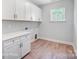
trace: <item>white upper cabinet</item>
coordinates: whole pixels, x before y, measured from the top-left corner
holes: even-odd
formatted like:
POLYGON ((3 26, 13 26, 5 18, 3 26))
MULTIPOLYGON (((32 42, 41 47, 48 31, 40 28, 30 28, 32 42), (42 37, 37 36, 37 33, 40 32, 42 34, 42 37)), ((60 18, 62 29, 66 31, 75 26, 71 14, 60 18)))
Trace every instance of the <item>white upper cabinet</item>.
POLYGON ((31 16, 33 21, 36 21, 38 19, 37 14, 38 13, 37 6, 33 4, 31 4, 31 16))
POLYGON ((42 11, 39 7, 38 9, 38 20, 41 21, 42 21, 42 11))
POLYGON ((25 2, 27 1, 23 0, 16 0, 16 9, 15 14, 16 18, 14 19, 19 20, 24 20, 25 16, 25 2))
POLYGON ((14 20, 14 16, 15 8, 15 0, 2 0, 2 19, 5 20, 14 20))
POLYGON ((40 11, 42 10, 37 6, 36 5, 31 3, 31 19, 34 21, 40 21, 41 13, 40 11))
POLYGON ((27 1, 25 4, 25 20, 26 20, 30 21, 31 19, 31 3, 27 1))
POLYGON ((25 14, 25 4, 23 4, 27 1, 23 0, 3 0, 2 3, 3 4, 2 7, 3 11, 2 12, 2 19, 5 20, 24 20, 25 14))
POLYGON ((3 8, 2 15, 2 19, 5 20, 17 20, 30 21, 40 21, 41 17, 41 9, 39 7, 32 3, 25 0, 3 0, 2 3, 3 3, 2 10, 3 8))

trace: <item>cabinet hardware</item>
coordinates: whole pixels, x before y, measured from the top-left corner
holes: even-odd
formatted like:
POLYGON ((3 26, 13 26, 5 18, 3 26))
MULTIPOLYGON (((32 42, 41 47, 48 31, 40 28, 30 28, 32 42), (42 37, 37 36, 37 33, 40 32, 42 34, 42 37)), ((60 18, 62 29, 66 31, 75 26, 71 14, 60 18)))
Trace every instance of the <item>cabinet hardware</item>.
POLYGON ((21 47, 21 42, 20 44, 20 49, 21 47))
POLYGON ((18 15, 14 14, 14 19, 18 17, 16 16, 18 15))
POLYGON ((40 17, 39 20, 40 22, 40 17))
POLYGON ((31 21, 33 19, 31 16, 31 21))
POLYGON ((24 47, 23 46, 23 43, 20 43, 20 48, 24 47))
POLYGON ((14 40, 11 41, 14 43, 14 40))
POLYGON ((21 47, 23 47, 23 43, 22 42, 21 47))

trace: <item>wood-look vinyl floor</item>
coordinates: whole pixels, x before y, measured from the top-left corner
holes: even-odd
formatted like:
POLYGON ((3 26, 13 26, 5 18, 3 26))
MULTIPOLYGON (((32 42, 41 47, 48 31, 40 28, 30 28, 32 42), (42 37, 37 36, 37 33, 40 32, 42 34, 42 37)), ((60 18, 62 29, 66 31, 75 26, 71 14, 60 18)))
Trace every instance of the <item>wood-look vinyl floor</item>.
POLYGON ((76 59, 75 56, 75 54, 72 46, 70 45, 58 43, 45 40, 42 40, 40 39, 32 43, 31 51, 27 56, 26 55, 24 59, 76 59))

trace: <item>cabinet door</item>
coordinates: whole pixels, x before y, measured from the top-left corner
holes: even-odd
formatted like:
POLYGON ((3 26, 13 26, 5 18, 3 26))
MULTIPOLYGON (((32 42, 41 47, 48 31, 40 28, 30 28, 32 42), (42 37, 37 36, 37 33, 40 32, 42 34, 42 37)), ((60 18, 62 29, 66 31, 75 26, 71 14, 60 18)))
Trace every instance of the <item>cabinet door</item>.
POLYGON ((22 45, 22 57, 25 56, 29 51, 30 53, 31 47, 30 49, 31 45, 30 40, 26 37, 28 36, 22 36, 21 40, 23 41, 21 41, 22 45))
POLYGON ((2 19, 5 20, 14 20, 14 16, 15 8, 15 0, 2 0, 2 19))
POLYGON ((19 48, 18 45, 10 45, 6 47, 4 47, 4 59, 19 59, 19 52, 20 52, 18 48, 19 48))
POLYGON ((14 19, 19 20, 24 20, 25 16, 25 2, 27 1, 23 0, 16 0, 16 13, 15 11, 16 18, 14 19))
POLYGON ((9 41, 8 44, 5 42, 4 41, 3 49, 3 53, 4 57, 2 58, 7 59, 20 59, 21 54, 20 56, 21 53, 20 52, 19 42, 9 41), (12 44, 12 42, 13 42, 13 43, 12 44), (5 43, 6 43, 6 44, 5 45, 5 43))
POLYGON ((42 21, 42 11, 39 7, 38 10, 38 21, 42 21))
POLYGON ((31 16, 33 21, 39 21, 40 19, 41 13, 41 9, 37 6, 33 4, 31 4, 31 16))
POLYGON ((27 21, 31 21, 31 3, 27 1, 26 0, 25 9, 25 18, 27 21))
POLYGON ((35 12, 36 10, 35 15, 36 21, 40 21, 41 19, 41 9, 37 6, 34 8, 36 9, 35 12))
POLYGON ((37 21, 37 7, 33 4, 31 4, 31 17, 32 21, 37 21))
POLYGON ((5 53, 4 59, 20 59, 19 56, 19 51, 21 50, 19 50, 17 45, 11 45, 7 47, 4 47, 4 55, 5 53))

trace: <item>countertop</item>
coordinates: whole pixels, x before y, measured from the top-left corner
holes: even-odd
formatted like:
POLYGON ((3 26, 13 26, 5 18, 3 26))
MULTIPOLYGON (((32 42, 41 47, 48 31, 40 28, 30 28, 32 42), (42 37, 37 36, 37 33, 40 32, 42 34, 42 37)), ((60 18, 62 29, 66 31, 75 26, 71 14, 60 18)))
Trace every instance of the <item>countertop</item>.
POLYGON ((22 30, 24 31, 19 31, 10 33, 2 34, 2 40, 7 40, 13 38, 24 35, 29 34, 33 31, 31 30, 22 30))

